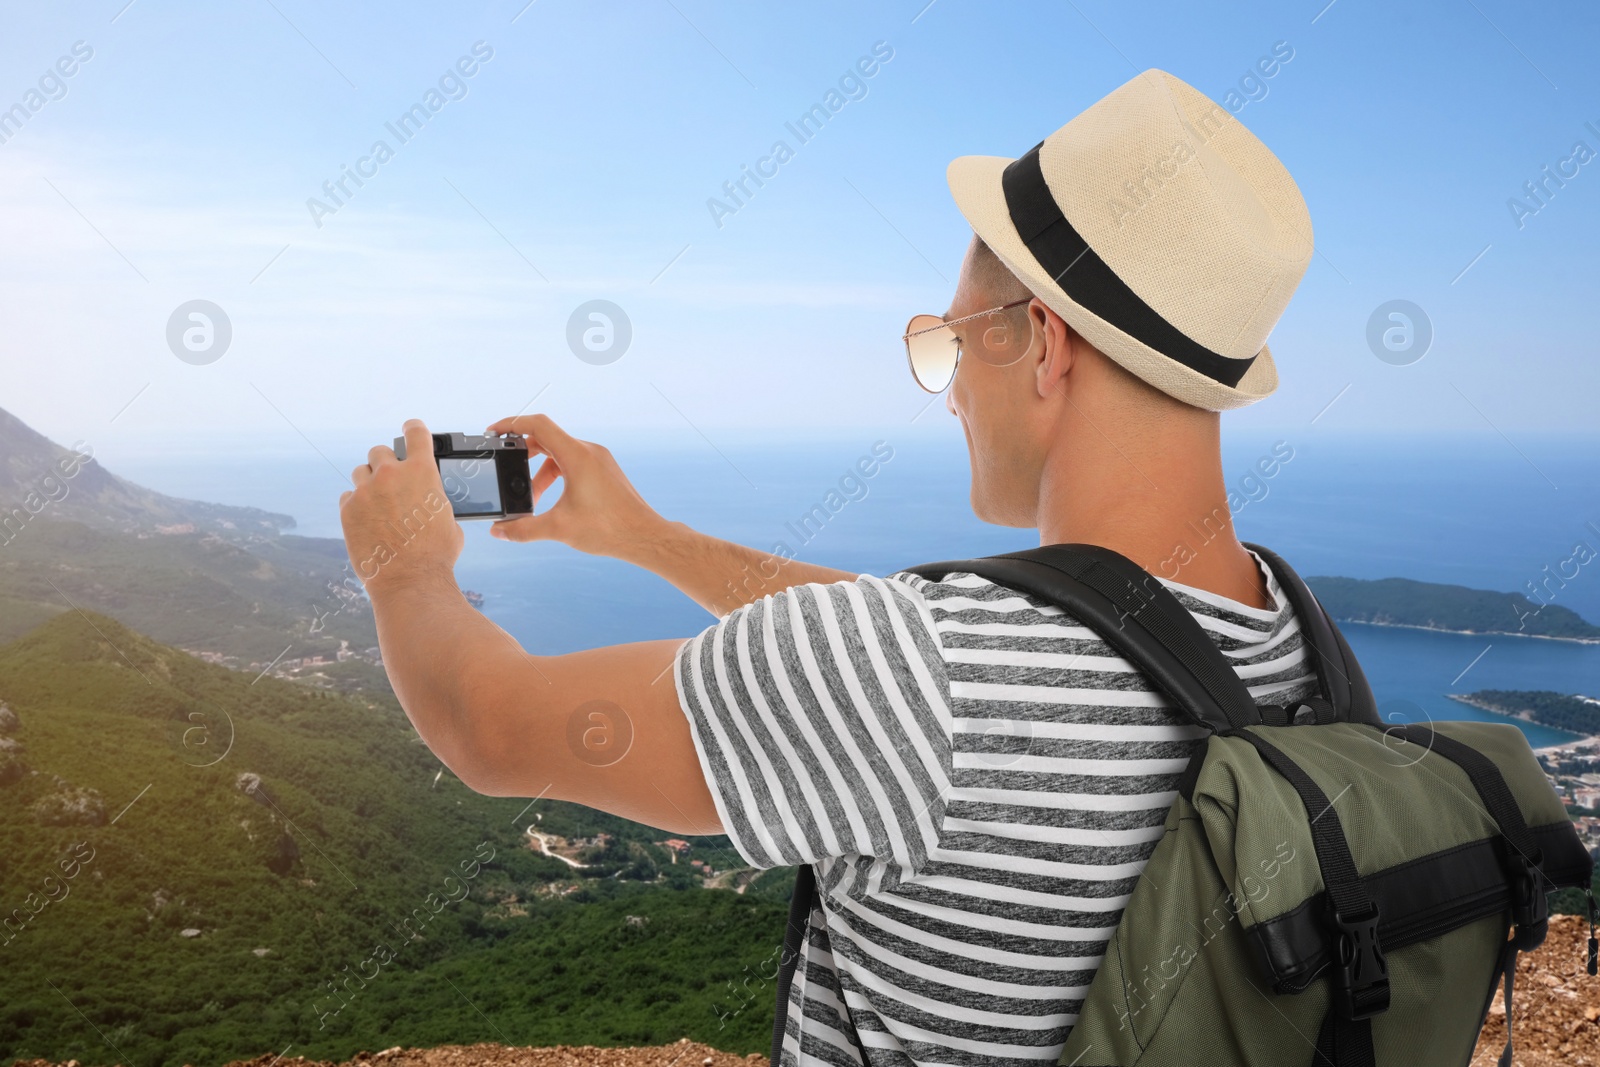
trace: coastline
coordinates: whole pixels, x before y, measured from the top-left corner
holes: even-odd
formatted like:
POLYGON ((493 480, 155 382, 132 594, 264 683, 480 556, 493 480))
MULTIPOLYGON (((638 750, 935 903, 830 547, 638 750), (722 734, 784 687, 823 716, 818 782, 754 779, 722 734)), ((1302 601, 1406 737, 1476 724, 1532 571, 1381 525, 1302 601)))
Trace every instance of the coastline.
POLYGON ((1584 645, 1600 645, 1600 637, 1568 637, 1495 630, 1485 631, 1450 629, 1441 627, 1347 618, 1337 618, 1338 623, 1390 628, 1400 628, 1427 632, 1484 637, 1507 637, 1546 640, 1584 645))
POLYGON ((1445 693, 1446 698, 1495 715, 1504 719, 1524 722, 1571 737, 1573 741, 1535 748, 1535 753, 1548 753, 1563 749, 1579 748, 1600 746, 1600 735, 1590 735, 1577 733, 1539 722, 1527 714, 1516 714, 1510 713, 1501 708, 1471 699, 1468 695, 1445 693))
POLYGON ((1536 755, 1552 754, 1563 750, 1584 749, 1593 749, 1600 750, 1600 736, 1583 736, 1578 741, 1551 746, 1547 746, 1534 749, 1536 755))

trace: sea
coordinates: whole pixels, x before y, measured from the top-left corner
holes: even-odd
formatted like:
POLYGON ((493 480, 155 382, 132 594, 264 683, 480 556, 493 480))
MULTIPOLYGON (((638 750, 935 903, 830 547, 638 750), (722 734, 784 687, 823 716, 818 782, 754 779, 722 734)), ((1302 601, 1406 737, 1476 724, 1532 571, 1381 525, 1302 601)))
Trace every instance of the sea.
MULTIPOLYGON (((1595 437, 1362 435, 1333 433, 1309 427, 1238 433, 1224 444, 1224 469, 1240 536, 1280 552, 1303 576, 1401 577, 1527 594, 1600 622, 1600 440, 1595 437)), ((744 433, 632 433, 606 442, 640 491, 660 513, 714 536, 857 572, 887 574, 912 564, 1016 550, 1038 544, 1035 531, 984 525, 970 512, 967 450, 958 434, 881 428, 806 437, 744 433)), ((629 564, 582 554, 555 543, 506 544, 488 537, 487 523, 471 522, 457 573, 461 585, 484 595, 483 611, 532 652, 552 654, 609 644, 696 634, 716 620, 664 581, 629 564)), ((1390 722, 1499 718, 1448 698, 1480 689, 1543 689, 1600 696, 1600 645, 1509 636, 1468 635, 1349 623, 1342 626, 1390 722)), ((364 460, 365 443, 323 440, 301 452, 138 453, 98 456, 111 471, 171 495, 265 508, 293 515, 301 535, 339 537, 337 501, 347 469, 364 460)), ((1518 721, 1535 747, 1561 743, 1572 735, 1518 721)))

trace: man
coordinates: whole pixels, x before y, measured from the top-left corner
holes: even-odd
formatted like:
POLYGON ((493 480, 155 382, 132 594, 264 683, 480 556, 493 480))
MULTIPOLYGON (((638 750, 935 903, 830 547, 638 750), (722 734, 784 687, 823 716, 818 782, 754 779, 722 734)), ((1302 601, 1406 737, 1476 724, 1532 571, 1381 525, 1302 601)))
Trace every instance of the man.
MULTIPOLYGON (((656 571, 721 619, 699 636, 550 656, 530 655, 463 600, 451 573, 463 536, 447 513, 425 426, 407 422, 408 460, 376 447, 340 503, 352 559, 381 561, 364 570, 392 685, 422 738, 467 785, 486 794, 551 797, 585 804, 680 834, 726 833, 752 867, 813 863, 820 892, 787 1008, 784 1063, 884 1064, 1053 1061, 1060 1052, 1123 907, 1157 839, 1176 781, 1200 735, 1094 633, 1054 608, 976 577, 854 576, 717 541, 656 515, 601 446, 572 438, 544 414, 496 422, 490 432, 522 433, 545 459, 533 479, 538 493, 564 478, 562 498, 545 513, 497 523, 497 537, 554 540, 656 571), (407 543, 389 550, 390 529, 409 522, 407 543)), ((1283 165, 1229 114, 1177 78, 1151 70, 1111 93, 1019 160, 967 156, 950 165, 950 188, 975 233, 947 312, 914 320, 906 341, 918 382, 946 396, 970 447, 973 510, 987 522, 1039 529, 1041 543, 1089 542, 1117 550, 1160 577, 1231 660, 1259 703, 1292 703, 1315 685, 1293 614, 1269 570, 1234 538, 1220 461, 1218 412, 1270 395, 1278 379, 1265 341, 1311 257, 1309 217, 1283 165)))

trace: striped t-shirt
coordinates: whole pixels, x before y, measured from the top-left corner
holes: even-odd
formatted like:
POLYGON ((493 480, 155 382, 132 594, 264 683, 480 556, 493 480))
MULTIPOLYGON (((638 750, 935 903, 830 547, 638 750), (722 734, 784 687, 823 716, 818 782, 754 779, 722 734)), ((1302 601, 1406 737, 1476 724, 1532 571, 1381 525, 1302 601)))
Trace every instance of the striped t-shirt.
MULTIPOLYGON (((1013 1065, 1057 1060, 1124 906, 1159 837, 1180 776, 1203 733, 1181 719, 1141 672, 1059 608, 967 573, 934 582, 902 572, 885 579, 797 586, 736 610, 682 647, 675 664, 678 691, 724 831, 751 867, 814 864, 819 894, 790 996, 782 1055, 783 1067, 829 1064, 904 1067, 914 1064, 1013 1065)), ((1275 609, 1260 610, 1205 591, 1163 580, 1230 660, 1258 703, 1285 703, 1311 694, 1315 681, 1294 613, 1269 569, 1256 558, 1275 609)))

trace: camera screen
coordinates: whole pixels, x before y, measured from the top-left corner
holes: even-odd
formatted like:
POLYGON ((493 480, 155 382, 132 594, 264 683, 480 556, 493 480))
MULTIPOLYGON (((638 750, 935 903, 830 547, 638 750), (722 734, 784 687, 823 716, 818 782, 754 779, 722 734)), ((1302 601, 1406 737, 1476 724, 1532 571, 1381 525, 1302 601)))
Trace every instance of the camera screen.
POLYGON ((439 467, 445 490, 455 515, 475 515, 500 513, 502 508, 494 457, 490 455, 482 458, 444 458, 439 460, 439 467))

